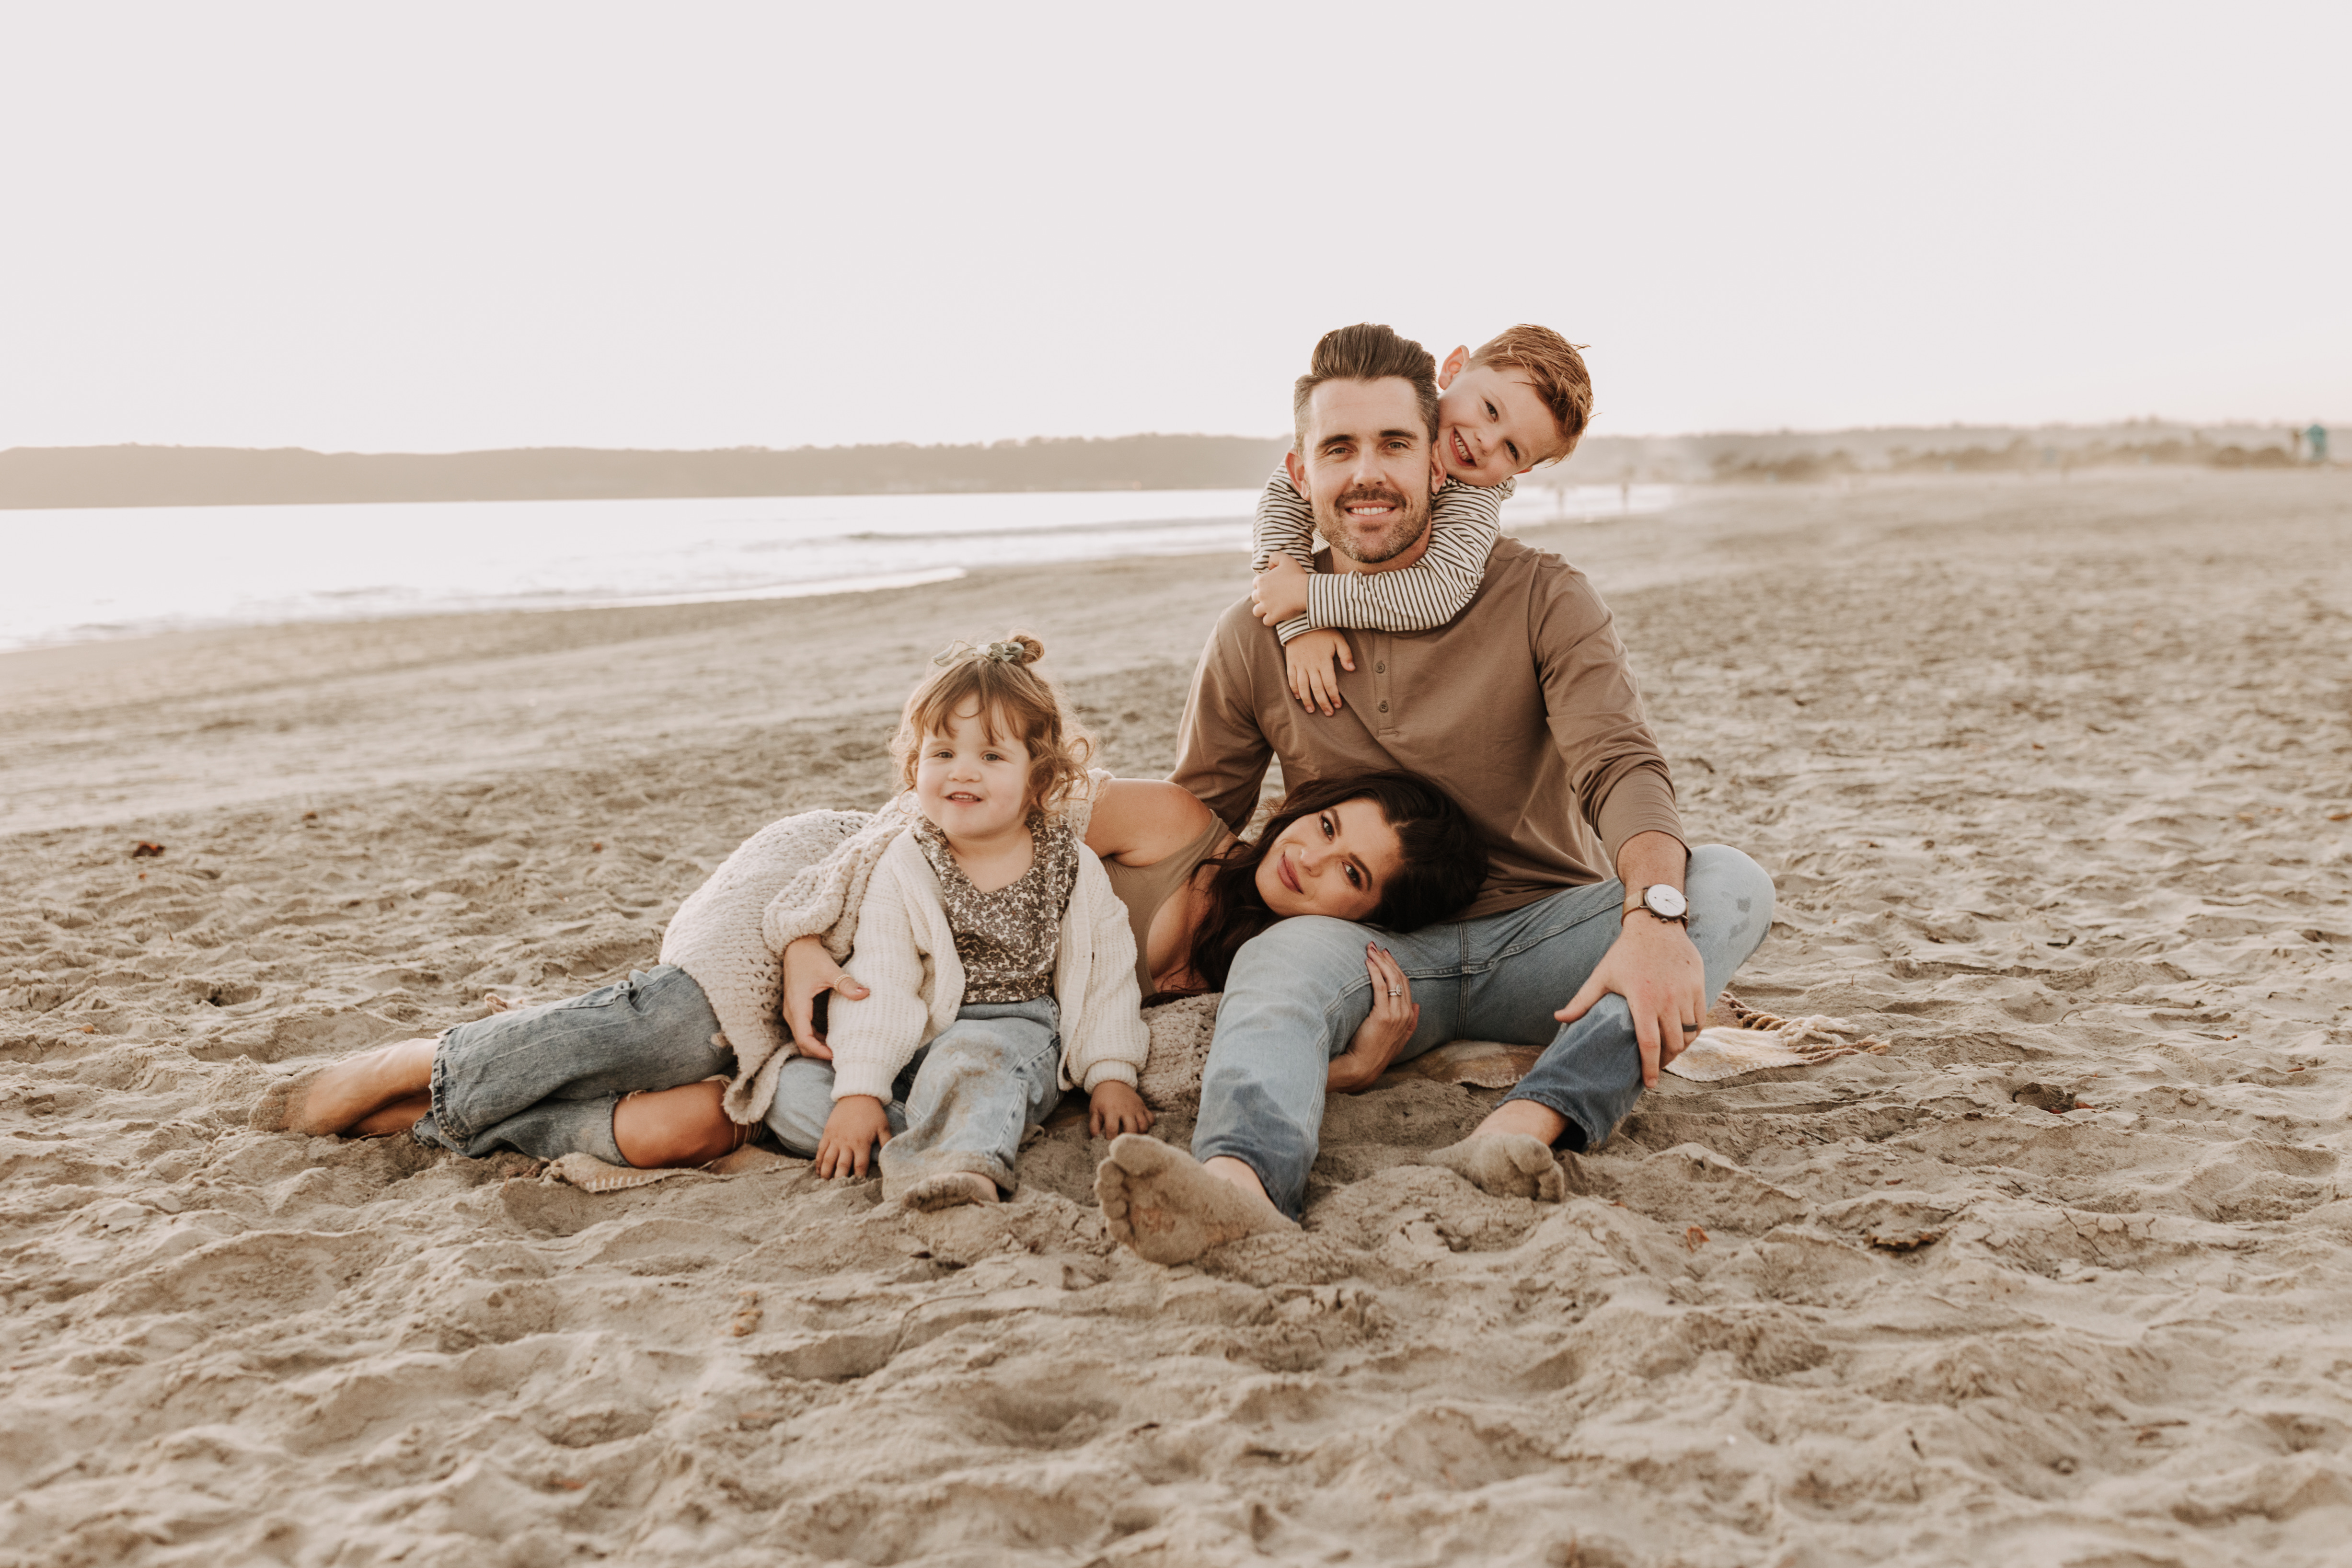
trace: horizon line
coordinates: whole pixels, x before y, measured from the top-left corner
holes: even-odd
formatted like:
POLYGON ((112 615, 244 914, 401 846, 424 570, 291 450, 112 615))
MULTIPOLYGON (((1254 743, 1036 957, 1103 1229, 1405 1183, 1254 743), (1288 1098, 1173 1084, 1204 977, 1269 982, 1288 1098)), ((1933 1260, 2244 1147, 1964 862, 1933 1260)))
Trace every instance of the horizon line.
MULTIPOLYGON (((877 450, 985 450, 1065 444, 1105 444, 1140 440, 1287 442, 1286 434, 1255 436, 1228 433, 1141 431, 1112 436, 1034 436, 965 441, 880 440, 781 447, 755 444, 702 447, 601 446, 572 443, 472 447, 441 449, 385 449, 329 448, 284 444, 265 446, 136 440, 0 447, 0 456, 22 452, 91 452, 126 450, 269 454, 297 453, 325 458, 441 458, 554 452, 698 456, 758 453, 770 455, 877 450)), ((2297 430, 2331 422, 2242 418, 2195 420, 2147 415, 2107 420, 2054 420, 2034 423, 1965 421, 1814 426, 1792 426, 1669 432, 1621 432, 1588 429, 1582 440, 1698 440, 1739 437, 1879 435, 1906 432, 2074 431, 2139 427, 2297 430)))

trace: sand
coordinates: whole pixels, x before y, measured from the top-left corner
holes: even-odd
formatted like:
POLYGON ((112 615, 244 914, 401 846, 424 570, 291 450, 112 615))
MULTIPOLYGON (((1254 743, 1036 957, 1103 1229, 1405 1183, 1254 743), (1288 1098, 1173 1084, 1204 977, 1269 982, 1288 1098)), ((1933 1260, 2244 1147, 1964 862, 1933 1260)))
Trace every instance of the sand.
POLYGON ((2352 1530, 2352 474, 1900 482, 1698 491, 1671 515, 1530 535, 1588 565, 1617 608, 1699 837, 1744 846, 1779 879, 1779 921, 1737 988, 1760 1007, 1851 1018, 1891 1050, 1716 1083, 1664 1079, 1557 1205, 1490 1198, 1418 1159, 1471 1127, 1498 1093, 1400 1077, 1332 1109, 1305 1226, 1170 1270, 1113 1249, 1088 1197, 1099 1145, 1065 1121, 1026 1152, 1019 1198, 1002 1209, 908 1215, 792 1165, 595 1196, 544 1180, 532 1163, 247 1131, 245 1110, 270 1073, 478 1016, 486 994, 548 1000, 650 963, 666 914, 740 837, 786 811, 880 799, 887 717, 919 652, 1016 622, 1041 631, 1122 771, 1164 770, 1190 660, 1238 569, 1204 559, 1008 574, 860 599, 216 633, 0 657, 0 1563, 1041 1563, 2130 1564, 2342 1562, 2352 1530))

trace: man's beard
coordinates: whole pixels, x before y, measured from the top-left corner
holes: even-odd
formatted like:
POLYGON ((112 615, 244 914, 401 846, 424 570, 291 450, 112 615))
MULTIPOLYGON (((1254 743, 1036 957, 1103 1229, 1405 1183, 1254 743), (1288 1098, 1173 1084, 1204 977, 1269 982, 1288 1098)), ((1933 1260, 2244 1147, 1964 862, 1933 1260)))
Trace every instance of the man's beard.
POLYGON ((1337 553, 1361 564, 1383 564, 1420 542, 1430 522, 1430 501, 1428 496, 1409 497, 1397 490, 1381 486, 1358 486, 1342 492, 1328 509, 1318 509, 1317 531, 1337 553), (1386 502, 1396 508, 1384 532, 1366 541, 1344 515, 1346 507, 1364 502, 1386 502))

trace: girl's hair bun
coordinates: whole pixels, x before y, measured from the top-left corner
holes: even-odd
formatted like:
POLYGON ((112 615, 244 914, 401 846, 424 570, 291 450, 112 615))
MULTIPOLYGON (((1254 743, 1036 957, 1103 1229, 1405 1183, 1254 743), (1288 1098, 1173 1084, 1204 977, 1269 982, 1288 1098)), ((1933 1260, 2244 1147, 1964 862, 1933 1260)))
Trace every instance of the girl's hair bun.
POLYGON ((1015 630, 1008 633, 1004 641, 1020 646, 1023 654, 1014 661, 1023 667, 1033 665, 1042 658, 1045 650, 1042 641, 1032 634, 1025 631, 1015 630))

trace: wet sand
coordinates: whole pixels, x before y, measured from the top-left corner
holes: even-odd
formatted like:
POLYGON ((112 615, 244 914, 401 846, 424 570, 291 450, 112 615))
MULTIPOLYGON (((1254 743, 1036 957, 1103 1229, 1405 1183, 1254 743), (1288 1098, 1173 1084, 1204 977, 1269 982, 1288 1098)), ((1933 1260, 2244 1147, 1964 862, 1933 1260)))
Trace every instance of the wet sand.
POLYGON ((1472 1126, 1496 1094, 1401 1079, 1332 1108, 1306 1229, 1164 1270, 1111 1247, 1087 1193, 1099 1146, 1065 1122, 1027 1151, 1020 1197, 1002 1209, 909 1216, 791 1167, 595 1196, 542 1181, 532 1163, 248 1131, 244 1110, 272 1071, 478 1016, 484 994, 552 1000, 653 962, 662 920, 740 838, 782 813, 882 799, 888 718, 921 658, 950 637, 1034 627, 1121 772, 1164 772, 1192 655, 1243 574, 1222 558, 1096 564, 826 601, 436 619, 202 634, 0 656, 0 1564, 769 1563, 2296 1563, 2339 1561, 2352 1521, 2352 473, 2181 474, 1696 490, 1674 514, 1529 533, 1591 571, 1618 613, 1698 839, 1747 847, 1779 881, 1776 929, 1736 987, 1773 1012, 1840 1014, 1892 1043, 1889 1053, 1703 1086, 1668 1078, 1588 1167, 1597 1190, 1557 1206, 1489 1198, 1415 1158, 1472 1126))

